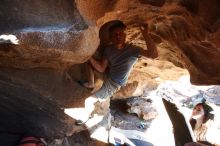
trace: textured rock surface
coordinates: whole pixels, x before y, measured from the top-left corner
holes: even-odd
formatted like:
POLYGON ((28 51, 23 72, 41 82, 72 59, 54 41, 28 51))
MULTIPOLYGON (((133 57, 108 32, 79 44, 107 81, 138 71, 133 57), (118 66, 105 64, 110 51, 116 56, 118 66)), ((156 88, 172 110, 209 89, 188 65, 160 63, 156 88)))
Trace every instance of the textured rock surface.
MULTIPOLYGON (((20 1, 15 0, 11 2, 3 1, 0 7, 1 14, 0 19, 5 21, 0 21, 0 30, 1 34, 9 35, 14 35, 18 41, 18 45, 8 45, 0 44, 1 52, 1 66, 26 69, 27 68, 45 67, 60 68, 66 68, 69 64, 73 64, 85 62, 94 52, 98 45, 98 40, 96 28, 92 27, 89 27, 79 13, 73 1, 69 0, 52 2, 52 1, 20 1)), ((6 39, 1 36, 1 43, 6 39)))
POLYGON ((39 94, 24 87, 13 84, 11 84, 1 81, 0 89, 1 103, 0 113, 2 117, 0 121, 1 125, 0 130, 2 132, 11 133, 19 135, 33 135, 41 137, 50 138, 59 138, 70 135, 75 131, 75 132, 79 131, 84 128, 79 126, 75 126, 75 121, 71 118, 64 114, 63 110, 62 110, 52 101, 47 99, 39 94))
MULTIPOLYGON (((80 128, 73 125, 74 120, 64 114, 61 108, 73 108, 84 107, 84 102, 87 96, 91 93, 76 83, 75 80, 81 80, 84 76, 86 71, 81 71, 83 66, 78 63, 83 63, 87 61, 89 57, 93 55, 99 44, 98 34, 98 30, 102 25, 111 20, 117 19, 122 20, 128 25, 127 32, 128 36, 127 40, 141 47, 146 48, 145 44, 139 30, 138 24, 147 21, 149 24, 150 33, 157 45, 159 52, 159 56, 157 60, 145 59, 140 59, 130 77, 127 86, 123 88, 116 94, 114 98, 123 98, 133 95, 148 95, 149 91, 156 89, 159 83, 166 79, 175 80, 189 71, 191 78, 191 82, 195 84, 220 84, 220 46, 219 42, 220 36, 220 2, 217 0, 212 0, 208 1, 204 0, 157 0, 153 1, 145 0, 74 0, 66 0, 50 1, 36 0, 32 1, 16 0, 9 1, 3 0, 0 6, 0 87, 2 106, 0 112, 6 119, 1 118, 0 123, 7 126, 0 127, 9 132, 13 129, 18 133, 28 133, 32 129, 31 134, 40 135, 47 137, 62 137, 76 131, 80 128), (20 122, 21 128, 16 124, 17 118, 20 122), (52 125, 50 121, 56 121, 52 125), (51 129, 46 131, 45 127, 51 129), (43 120, 36 120, 37 117, 43 120), (34 109, 31 113, 29 109, 34 109), (43 130, 33 130, 38 128, 43 130), (33 118, 32 114, 37 116, 33 118)), ((100 41, 107 41, 101 36, 100 41)))
POLYGON ((151 120, 156 118, 157 114, 158 114, 156 110, 153 106, 152 103, 153 101, 151 99, 141 98, 135 97, 137 98, 132 98, 129 100, 128 100, 127 104, 129 108, 128 111, 129 113, 133 113, 138 115, 138 117, 147 121, 147 120, 151 120))
POLYGON ((34 28, 48 26, 56 26, 54 27, 61 25, 71 25, 76 24, 72 27, 77 28, 78 26, 78 30, 82 29, 86 27, 86 25, 83 21, 82 17, 79 15, 78 10, 74 9, 75 5, 73 1, 69 0, 63 0, 65 1, 60 0, 56 1, 56 3, 52 1, 36 0, 32 1, 24 1, 14 0, 10 2, 6 1, 8 0, 4 0, 0 3, 2 3, 0 7, 1 12, 0 19, 5 21, 0 21, 0 32, 10 32, 15 31, 29 27, 34 28))
POLYGON ((66 70, 73 64, 85 62, 94 52, 98 45, 98 37, 96 28, 88 26, 79 13, 74 2, 69 0, 61 1, 20 1, 14 0, 12 1, 2 1, 0 8, 0 30, 1 34, 0 39, 0 65, 1 67, 0 72, 1 110, 1 115, 5 118, 1 118, 1 131, 8 133, 14 133, 19 135, 28 134, 42 137, 53 138, 61 138, 65 136, 69 136, 73 133, 85 129, 85 127, 75 125, 75 120, 65 114, 63 108, 70 107, 84 107, 84 99, 91 93, 84 89, 71 79, 66 70))

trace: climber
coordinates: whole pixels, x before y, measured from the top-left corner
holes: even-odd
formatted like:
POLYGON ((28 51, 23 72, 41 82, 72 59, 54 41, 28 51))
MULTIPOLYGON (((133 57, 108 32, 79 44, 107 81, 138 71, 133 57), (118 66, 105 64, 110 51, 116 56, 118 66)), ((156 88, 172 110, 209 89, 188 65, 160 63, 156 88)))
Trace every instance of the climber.
POLYGON ((127 43, 125 42, 126 38, 126 26, 123 22, 119 21, 116 21, 109 29, 109 35, 111 42, 111 44, 104 49, 104 53, 101 61, 95 60, 97 59, 91 58, 89 60, 92 65, 97 71, 102 72, 106 71, 106 76, 104 80, 104 82, 101 88, 96 92, 92 95, 87 98, 85 102, 85 108, 89 107, 88 108, 90 112, 94 110, 94 103, 103 101, 110 97, 123 86, 125 86, 127 82, 130 73, 133 67, 133 66, 137 61, 140 56, 143 56, 152 58, 156 58, 158 55, 157 49, 155 44, 151 38, 148 33, 148 25, 146 24, 142 24, 140 25, 140 29, 145 40, 148 49, 146 50, 143 49, 132 44, 127 43), (106 68, 108 68, 107 72, 106 68))

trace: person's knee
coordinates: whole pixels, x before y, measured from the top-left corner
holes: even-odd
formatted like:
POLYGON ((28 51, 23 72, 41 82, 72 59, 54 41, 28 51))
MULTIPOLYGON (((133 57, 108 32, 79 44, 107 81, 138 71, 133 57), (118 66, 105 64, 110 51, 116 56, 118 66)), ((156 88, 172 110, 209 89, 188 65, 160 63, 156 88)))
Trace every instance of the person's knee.
POLYGON ((98 97, 97 99, 96 95, 93 95, 89 96, 87 99, 86 97, 85 104, 85 108, 92 109, 93 108, 94 110, 94 104, 98 101, 98 97))

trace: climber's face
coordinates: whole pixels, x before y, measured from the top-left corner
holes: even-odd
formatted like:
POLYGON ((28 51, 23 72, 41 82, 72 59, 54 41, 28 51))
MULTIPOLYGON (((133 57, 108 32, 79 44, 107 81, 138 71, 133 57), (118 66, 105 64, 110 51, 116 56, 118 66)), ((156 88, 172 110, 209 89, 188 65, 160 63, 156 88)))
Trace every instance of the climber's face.
POLYGON ((113 29, 110 33, 110 38, 112 43, 116 45, 123 44, 125 43, 126 36, 125 29, 123 28, 117 28, 113 29))

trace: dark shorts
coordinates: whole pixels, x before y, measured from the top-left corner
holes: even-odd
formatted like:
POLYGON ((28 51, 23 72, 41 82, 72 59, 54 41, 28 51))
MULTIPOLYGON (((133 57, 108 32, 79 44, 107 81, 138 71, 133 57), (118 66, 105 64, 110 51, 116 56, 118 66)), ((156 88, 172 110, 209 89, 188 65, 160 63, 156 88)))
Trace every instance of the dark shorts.
POLYGON ((114 93, 118 91, 119 90, 121 86, 113 81, 109 78, 105 79, 103 84, 101 88, 96 92, 95 91, 95 95, 99 98, 104 99, 112 97, 114 93))

